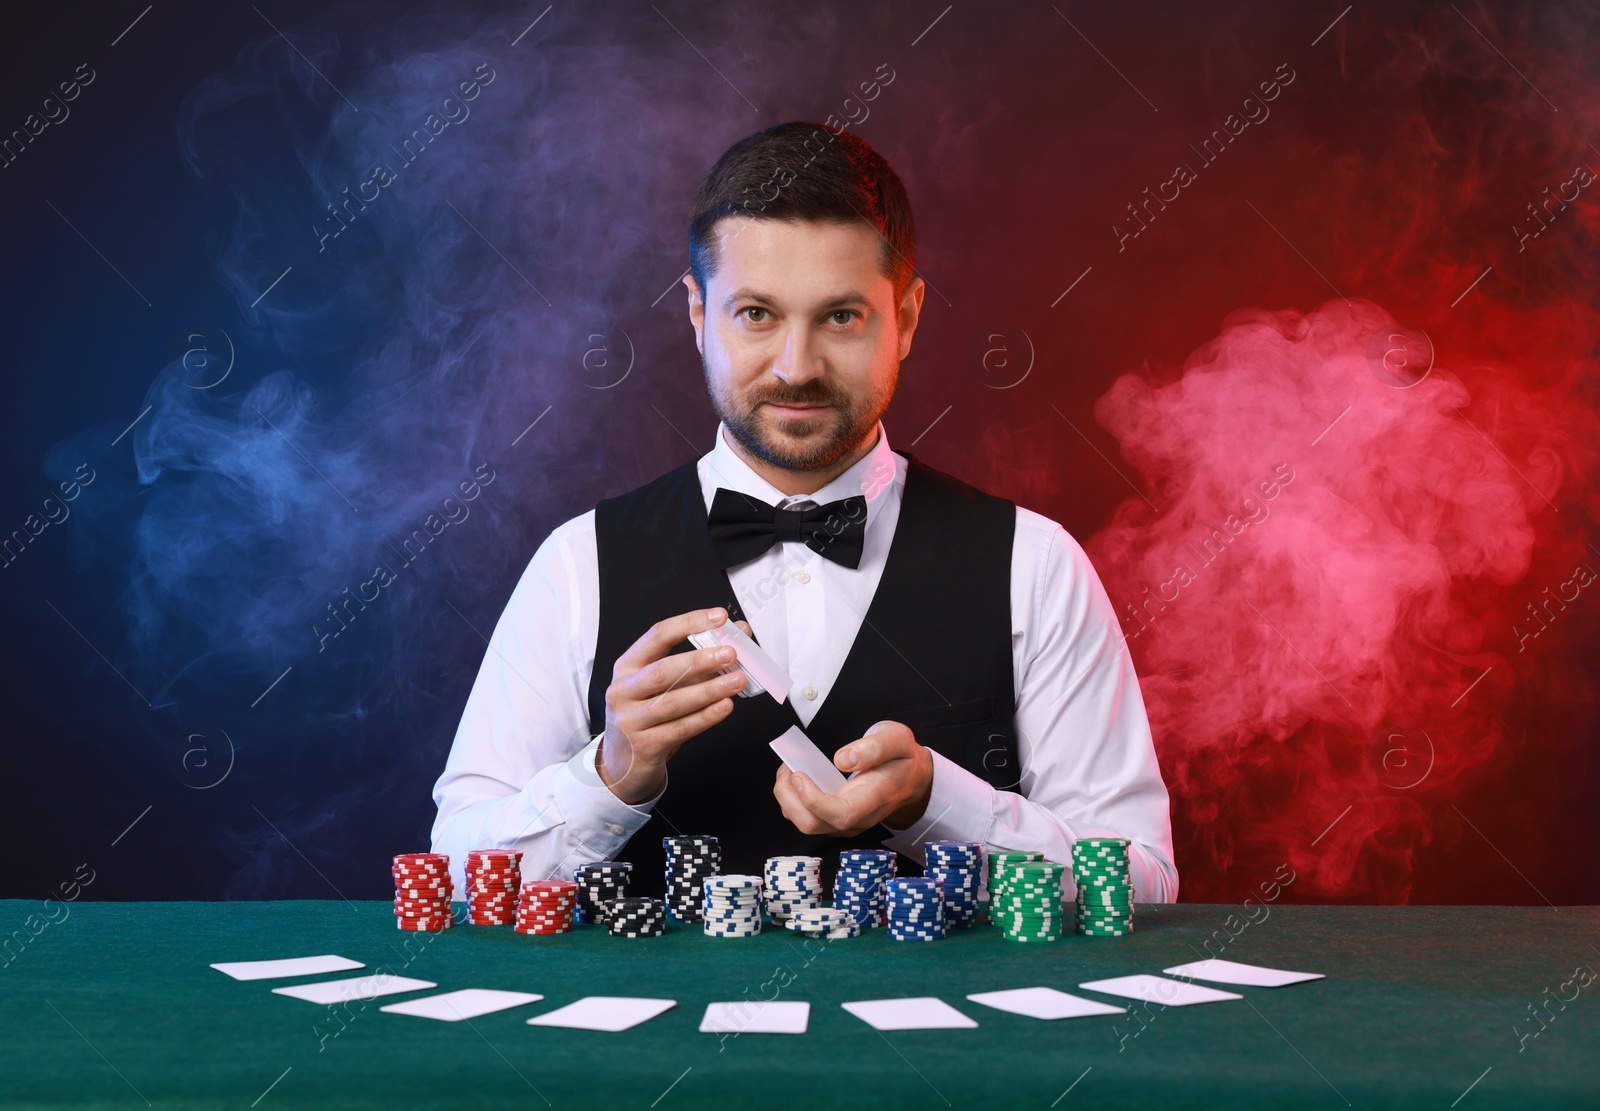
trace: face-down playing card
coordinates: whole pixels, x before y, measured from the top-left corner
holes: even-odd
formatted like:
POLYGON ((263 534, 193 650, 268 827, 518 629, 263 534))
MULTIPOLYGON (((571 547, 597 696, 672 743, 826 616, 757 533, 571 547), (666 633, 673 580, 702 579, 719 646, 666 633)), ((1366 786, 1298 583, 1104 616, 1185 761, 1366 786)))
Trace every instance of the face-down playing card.
POLYGON ((791 771, 805 773, 824 793, 835 794, 847 783, 846 778, 820 749, 796 726, 791 726, 786 732, 768 744, 791 771))
POLYGON ((787 673, 750 637, 730 619, 722 625, 702 632, 690 634, 687 639, 698 648, 708 648, 726 645, 734 648, 736 656, 734 664, 723 672, 741 670, 748 676, 748 683, 738 693, 742 698, 767 693, 781 704, 786 700, 791 681, 787 673))

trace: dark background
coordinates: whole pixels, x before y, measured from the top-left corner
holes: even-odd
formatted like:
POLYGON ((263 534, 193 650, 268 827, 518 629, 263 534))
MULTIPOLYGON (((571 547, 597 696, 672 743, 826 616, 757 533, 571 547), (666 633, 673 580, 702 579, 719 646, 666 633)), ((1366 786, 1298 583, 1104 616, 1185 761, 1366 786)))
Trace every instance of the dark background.
POLYGON ((320 5, 41 4, 6 11, 1 133, 24 132, 0 172, 5 328, 0 334, 0 538, 19 535, 0 572, 0 729, 7 757, 0 895, 42 898, 89 863, 88 898, 383 897, 388 854, 426 847, 435 780, 490 631, 528 557, 551 527, 708 449, 714 428, 679 287, 690 198, 705 169, 735 139, 785 118, 846 118, 896 166, 916 204, 926 311, 886 424, 892 445, 1058 520, 1087 547, 1125 621, 1171 787, 1184 898, 1240 900, 1292 861, 1291 901, 1597 902, 1596 593, 1575 569, 1595 564, 1595 186, 1537 223, 1529 208, 1600 162, 1596 11, 1580 4, 874 5, 320 5), (1187 541, 1220 524, 1280 461, 1296 474, 1263 519, 1153 623, 1132 614, 1187 541), (347 628, 328 614, 482 465, 494 480, 347 628), (495 77, 411 165, 393 151, 483 63, 495 77), (379 162, 397 175, 337 238, 327 209, 379 162), (1172 176, 1179 161, 1197 178, 1137 226, 1127 209, 1172 176), (1195 148, 1230 116, 1265 110, 1210 164, 1195 148), (71 102, 46 104, 83 64, 94 74, 71 102), (73 473, 95 477, 66 505, 45 502, 73 473), (1268 104, 1244 100, 1287 70, 1268 104))

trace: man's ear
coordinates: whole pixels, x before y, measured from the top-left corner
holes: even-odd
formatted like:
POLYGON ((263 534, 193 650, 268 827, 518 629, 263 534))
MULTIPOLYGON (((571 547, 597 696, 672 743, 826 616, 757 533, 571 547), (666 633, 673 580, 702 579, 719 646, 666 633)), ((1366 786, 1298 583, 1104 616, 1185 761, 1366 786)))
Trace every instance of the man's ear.
POLYGON ((704 354, 705 301, 692 274, 685 274, 682 280, 687 292, 690 323, 694 328, 697 347, 702 355, 704 354))
POLYGON ((897 321, 899 340, 899 357, 902 361, 909 355, 915 330, 920 319, 920 311, 925 293, 925 281, 919 277, 913 277, 900 303, 897 314, 897 321))

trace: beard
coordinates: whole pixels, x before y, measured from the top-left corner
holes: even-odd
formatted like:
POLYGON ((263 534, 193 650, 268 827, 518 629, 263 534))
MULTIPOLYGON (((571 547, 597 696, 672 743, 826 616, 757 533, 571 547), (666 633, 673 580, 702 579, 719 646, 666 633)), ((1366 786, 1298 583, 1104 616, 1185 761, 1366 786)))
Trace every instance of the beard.
POLYGON ((898 366, 879 390, 852 398, 826 379, 815 378, 795 388, 775 378, 743 395, 719 388, 702 356, 702 366, 713 407, 735 441, 752 456, 770 465, 792 471, 824 470, 851 454, 874 429, 891 401, 898 375, 898 366), (828 404, 830 408, 813 417, 796 420, 774 418, 766 404, 828 404))

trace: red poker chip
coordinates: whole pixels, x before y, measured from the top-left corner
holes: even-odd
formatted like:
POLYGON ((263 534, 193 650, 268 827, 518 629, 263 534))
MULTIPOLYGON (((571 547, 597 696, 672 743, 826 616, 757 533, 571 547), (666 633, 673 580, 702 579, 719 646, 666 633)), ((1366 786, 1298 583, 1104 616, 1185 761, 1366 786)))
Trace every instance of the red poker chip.
POLYGON ((397 896, 393 901, 396 906, 435 906, 447 909, 453 901, 447 897, 433 898, 414 898, 397 896))
POLYGON ((523 850, 497 848, 468 850, 467 858, 469 863, 474 861, 499 860, 520 861, 523 855, 523 850))
POLYGON ((474 906, 497 907, 514 907, 518 901, 510 897, 499 898, 474 894, 467 901, 474 906))
POLYGON ((529 928, 515 927, 515 932, 527 935, 541 935, 546 936, 572 932, 570 927, 554 928, 529 928))
POLYGON ((396 918, 397 929, 413 932, 439 932, 452 927, 452 919, 448 917, 436 917, 432 918, 396 918))
POLYGON ((428 875, 402 876, 394 876, 394 886, 409 888, 432 887, 446 887, 453 886, 453 882, 448 874, 432 874, 428 875))
POLYGON ((449 903, 426 903, 410 904, 394 903, 393 908, 395 914, 413 917, 440 916, 452 914, 452 908, 449 903))
POLYGON ((570 893, 576 893, 578 886, 574 881, 566 880, 529 880, 524 885, 524 889, 570 893))
POLYGON ((446 854, 440 854, 428 852, 420 852, 416 853, 403 853, 394 855, 392 859, 395 866, 412 864, 435 863, 448 864, 449 858, 446 854))

